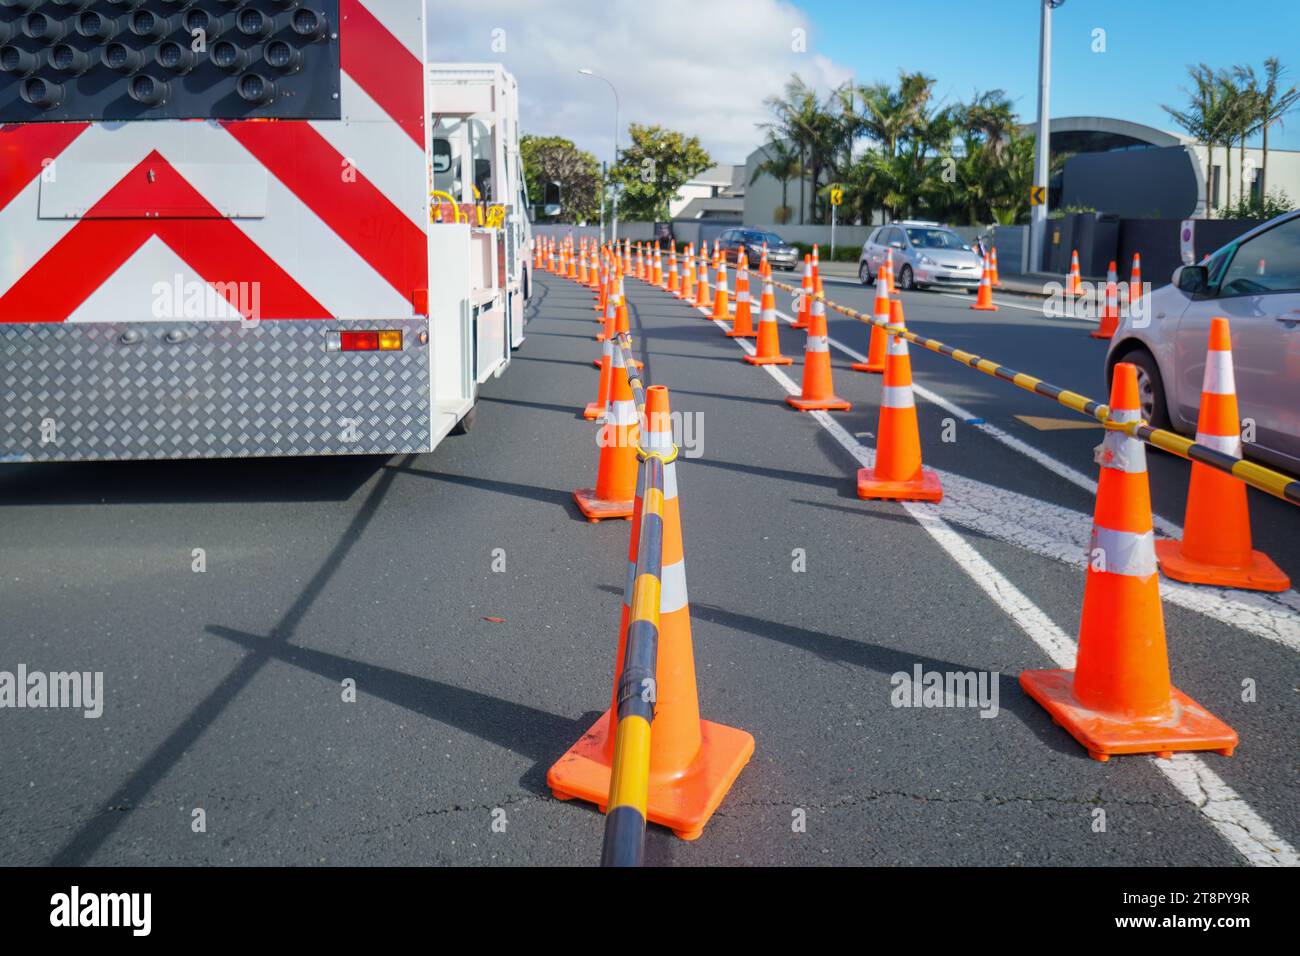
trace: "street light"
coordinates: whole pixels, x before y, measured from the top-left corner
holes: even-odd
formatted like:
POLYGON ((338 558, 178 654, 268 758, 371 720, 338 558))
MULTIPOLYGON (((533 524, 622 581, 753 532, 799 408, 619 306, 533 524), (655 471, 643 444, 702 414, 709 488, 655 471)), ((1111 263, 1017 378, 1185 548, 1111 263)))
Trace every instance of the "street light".
POLYGON ((1049 113, 1051 58, 1051 11, 1062 5, 1065 0, 1041 0, 1039 85, 1036 154, 1034 186, 1044 188, 1042 204, 1031 207, 1030 242, 1030 271, 1040 271, 1043 267, 1043 252, 1048 211, 1046 190, 1050 164, 1049 113))
MULTIPOLYGON (((613 83, 605 77, 599 75, 589 68, 581 68, 577 71, 582 75, 602 80, 608 85, 613 93, 615 102, 614 143, 614 151, 611 169, 617 164, 619 151, 620 104, 618 92, 613 83)), ((611 180, 611 240, 617 243, 618 208, 617 203, 617 188, 611 180)))

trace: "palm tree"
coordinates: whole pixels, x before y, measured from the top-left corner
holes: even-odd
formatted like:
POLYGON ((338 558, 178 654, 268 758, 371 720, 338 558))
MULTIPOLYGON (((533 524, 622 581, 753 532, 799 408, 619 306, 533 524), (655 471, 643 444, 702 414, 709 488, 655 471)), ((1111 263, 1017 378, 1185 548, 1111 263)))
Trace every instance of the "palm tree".
POLYGON ((1284 117, 1300 105, 1300 90, 1294 84, 1282 91, 1282 78, 1285 70, 1275 56, 1264 60, 1264 79, 1262 84, 1257 80, 1253 67, 1236 68, 1237 75, 1256 93, 1255 104, 1256 131, 1262 132, 1262 157, 1260 173, 1260 197, 1267 196, 1267 174, 1269 130, 1274 124, 1281 125, 1284 117))
POLYGON ((762 174, 770 176, 781 182, 782 194, 781 207, 773 220, 782 225, 789 219, 788 192, 789 182, 797 176, 802 177, 802 169, 798 151, 785 141, 773 136, 763 148, 765 158, 757 164, 750 182, 751 186, 762 174))
MULTIPOLYGON (((1207 147, 1208 165, 1212 178, 1214 166, 1215 147, 1222 142, 1231 118, 1231 111, 1225 98, 1225 91, 1219 76, 1207 65, 1203 63, 1187 69, 1192 82, 1192 88, 1183 90, 1189 97, 1187 109, 1181 110, 1162 104, 1162 108, 1194 139, 1207 147)), ((1214 198, 1212 191, 1207 201, 1207 212, 1212 216, 1214 198)))

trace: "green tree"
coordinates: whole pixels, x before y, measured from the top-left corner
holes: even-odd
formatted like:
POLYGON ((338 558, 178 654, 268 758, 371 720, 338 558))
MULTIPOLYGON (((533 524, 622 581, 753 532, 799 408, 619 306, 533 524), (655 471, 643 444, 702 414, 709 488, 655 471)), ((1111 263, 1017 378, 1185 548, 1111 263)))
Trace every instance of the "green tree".
POLYGON ((789 222, 791 211, 788 202, 788 188, 790 181, 802 174, 798 152, 786 142, 773 136, 763 148, 764 158, 756 164, 755 169, 750 181, 751 185, 761 176, 767 175, 780 182, 782 190, 781 206, 774 212, 773 221, 779 225, 789 222))
POLYGON ((611 171, 611 178, 621 186, 619 205, 620 216, 627 220, 663 221, 669 218, 669 203, 687 181, 713 165, 712 159, 702 147, 698 138, 660 127, 631 124, 629 130, 631 145, 623 150, 617 163, 611 171))
POLYGON ((1262 81, 1257 78, 1252 67, 1234 68, 1237 74, 1255 94, 1254 104, 1256 128, 1262 134, 1259 196, 1267 198, 1267 172, 1270 128, 1275 125, 1281 125, 1284 117, 1300 107, 1300 90, 1294 84, 1283 89, 1284 68, 1275 56, 1264 60, 1264 75, 1262 81))
MULTIPOLYGON (((1215 150, 1218 145, 1225 143, 1232 120, 1233 110, 1220 76, 1205 63, 1187 67, 1192 86, 1183 90, 1187 97, 1187 105, 1183 110, 1162 104, 1161 108, 1192 138, 1206 146, 1210 172, 1213 176, 1215 150)), ((1212 193, 1207 202, 1207 213, 1212 215, 1214 197, 1212 193)), ((1229 177, 1228 184, 1228 196, 1231 192, 1229 177)))
POLYGON ((599 164, 592 154, 578 149, 572 141, 556 136, 543 137, 525 134, 519 141, 529 195, 533 203, 540 204, 545 194, 545 185, 550 182, 559 183, 562 194, 562 217, 565 221, 578 222, 593 221, 599 217, 602 188, 599 164))

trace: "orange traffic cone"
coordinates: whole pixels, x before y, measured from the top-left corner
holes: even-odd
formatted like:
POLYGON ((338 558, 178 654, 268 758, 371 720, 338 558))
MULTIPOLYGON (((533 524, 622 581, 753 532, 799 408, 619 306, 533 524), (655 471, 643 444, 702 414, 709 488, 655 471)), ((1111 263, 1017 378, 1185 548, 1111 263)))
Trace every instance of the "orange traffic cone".
MULTIPOLYGON (((670 828, 685 841, 697 838, 753 753, 754 739, 748 732, 700 719, 682 540, 682 523, 674 461, 665 464, 661 554, 660 612, 646 807, 646 819, 670 828)), ((614 741, 614 725, 631 611, 631 584, 640 538, 643 497, 638 488, 629 551, 629 583, 624 596, 614 674, 614 690, 610 709, 550 769, 546 779, 555 797, 564 800, 578 798, 605 808, 609 801, 614 741)), ((669 456, 673 451, 668 392, 662 385, 646 388, 646 449, 669 456)))
POLYGON ((996 247, 994 245, 990 250, 989 262, 991 286, 995 288, 1000 287, 1000 280, 998 268, 998 260, 996 247))
POLYGON ((989 263, 986 258, 983 263, 982 274, 976 302, 971 305, 970 309, 985 311, 998 311, 998 306, 993 302, 992 295, 991 280, 989 263))
POLYGON ((1112 260, 1109 265, 1105 291, 1105 296, 1102 314, 1098 328, 1090 332, 1091 337, 1103 339, 1111 339, 1118 327, 1119 319, 1118 296, 1116 263, 1112 260))
POLYGON ((1142 297, 1142 283, 1140 254, 1135 252, 1132 263, 1129 283, 1127 293, 1127 308, 1132 315, 1133 304, 1142 297))
POLYGON ((801 282, 801 289, 796 317, 792 327, 798 329, 808 329, 810 325, 812 300, 815 293, 812 273, 811 256, 805 254, 804 270, 801 282))
POLYGON ((695 261, 693 244, 688 244, 683 254, 685 272, 681 288, 678 293, 678 298, 688 302, 693 299, 695 292, 695 261))
POLYGON ((671 244, 668 252, 669 260, 669 265, 667 282, 665 290, 675 295, 680 291, 680 278, 678 270, 678 257, 674 240, 671 244))
MULTIPOLYGON (((1111 754, 1152 753, 1167 757, 1176 751, 1213 750, 1229 756, 1239 741, 1236 732, 1171 685, 1155 556, 1145 450, 1141 441, 1111 427, 1099 448, 1100 470, 1075 670, 1035 670, 1021 672, 1019 684, 1098 760, 1107 760, 1111 754)), ((1130 423, 1140 419, 1136 365, 1120 362, 1114 370, 1110 407, 1111 422, 1130 423)))
POLYGON ((729 291, 727 277, 727 268, 725 255, 718 264, 715 291, 712 312, 710 318, 714 320, 728 321, 731 317, 729 291))
POLYGON ((886 256, 885 261, 888 289, 890 297, 894 297, 897 293, 895 281, 895 273, 893 259, 892 248, 886 250, 886 256))
POLYGON ((752 338, 757 336, 753 325, 749 286, 749 277, 747 256, 742 250, 737 266, 736 305, 734 315, 733 328, 725 333, 728 337, 739 337, 752 338))
POLYGON ((636 407, 630 387, 621 348, 612 348, 611 375, 603 420, 598 438, 599 451, 596 483, 595 488, 575 489, 573 496, 584 516, 592 522, 613 518, 630 518, 633 514, 637 472, 637 446, 639 432, 636 407))
MULTIPOLYGON (((889 334, 888 345, 877 431, 877 443, 874 467, 860 469, 857 474, 857 491, 859 498, 870 499, 913 500, 937 502, 942 499, 942 487, 937 474, 923 466, 914 397, 908 343, 899 335, 889 334)), ((894 299, 891 303, 891 328, 906 330, 901 301, 894 299)))
POLYGON ((653 256, 653 267, 652 280, 653 284, 661 288, 665 287, 666 281, 663 267, 662 254, 658 240, 656 240, 654 245, 653 256))
MULTIPOLYGON (((867 361, 854 363, 850 367, 857 371, 880 374, 886 370, 886 356, 888 340, 888 334, 881 324, 872 324, 867 361)), ((891 301, 888 293, 885 266, 882 264, 878 271, 875 300, 873 310, 873 319, 878 322, 890 323, 892 314, 891 301)))
POLYGON ((756 355, 743 355, 743 360, 752 365, 792 365, 793 359, 780 354, 778 324, 776 313, 774 287, 769 274, 764 282, 761 304, 761 310, 756 355))
POLYGON ((830 357, 827 325, 824 302, 821 298, 813 297, 805 351, 805 362, 800 396, 786 395, 786 402, 799 411, 826 410, 850 410, 850 403, 834 395, 832 384, 832 369, 830 357))
POLYGON ((601 417, 606 409, 612 377, 613 355, 615 348, 614 340, 617 326, 615 301, 612 297, 608 300, 604 329, 599 337, 602 341, 602 354, 597 363, 600 369, 598 380, 598 393, 596 401, 585 406, 582 416, 589 420, 595 420, 601 417))
POLYGON ((1072 295, 1078 295, 1082 294, 1082 286, 1080 266, 1078 251, 1073 250, 1070 271, 1067 281, 1066 291, 1072 295))
POLYGON ((631 239, 625 239, 623 243, 622 271, 624 275, 632 275, 632 264, 631 239))
MULTIPOLYGON (((1253 551, 1246 486, 1239 480, 1198 461, 1192 463, 1183 540, 1157 540, 1155 550, 1161 571, 1179 581, 1265 591, 1285 591, 1291 586, 1288 576, 1263 552, 1253 551)), ((1232 358, 1229 322, 1225 317, 1212 318, 1196 438, 1197 442, 1234 457, 1241 457, 1242 449, 1232 358)))
POLYGON ((709 266, 707 242, 702 245, 699 260, 699 266, 697 270, 697 293, 694 304, 698 308, 707 308, 711 302, 708 276, 709 266))

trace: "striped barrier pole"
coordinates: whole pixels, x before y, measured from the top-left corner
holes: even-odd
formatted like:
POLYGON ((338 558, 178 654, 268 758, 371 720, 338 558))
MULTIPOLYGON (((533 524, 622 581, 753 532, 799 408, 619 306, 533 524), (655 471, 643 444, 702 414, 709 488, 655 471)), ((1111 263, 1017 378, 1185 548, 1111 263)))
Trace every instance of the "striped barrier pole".
MULTIPOLYGON (((889 326, 888 320, 874 318, 826 299, 826 305, 839 313, 867 324, 880 326, 912 343, 1027 391, 1055 401, 1059 404, 1185 459, 1201 463, 1237 478, 1250 486, 1293 504, 1300 504, 1300 480, 1255 463, 1223 452, 1166 430, 1154 428, 1144 421, 1119 422, 1111 419, 1109 406, 1075 392, 1053 385, 1033 376, 1009 368, 975 354, 950 346, 936 339, 922 337, 909 330, 898 331, 889 326)), ((774 280, 775 285, 789 292, 799 292, 800 288, 774 280)))
POLYGON ((664 463, 661 457, 651 454, 646 457, 642 474, 640 534, 630 605, 631 613, 625 637, 626 649, 616 697, 616 728, 601 862, 604 867, 634 867, 643 865, 651 749, 651 725, 654 715, 661 585, 664 488, 664 463))

